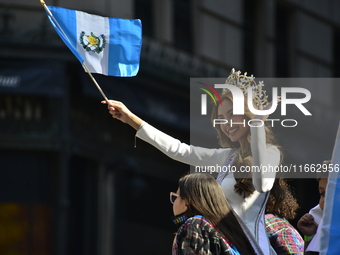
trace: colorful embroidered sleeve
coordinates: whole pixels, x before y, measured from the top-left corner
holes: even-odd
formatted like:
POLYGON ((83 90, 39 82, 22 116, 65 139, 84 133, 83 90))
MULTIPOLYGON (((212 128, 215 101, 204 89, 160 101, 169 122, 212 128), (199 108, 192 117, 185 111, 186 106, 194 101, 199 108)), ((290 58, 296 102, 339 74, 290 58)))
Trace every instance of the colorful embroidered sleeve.
POLYGON ((287 220, 279 218, 271 214, 267 214, 265 217, 266 221, 266 228, 269 239, 272 246, 274 248, 278 255, 298 254, 302 255, 304 251, 304 242, 298 231, 290 224, 287 220))

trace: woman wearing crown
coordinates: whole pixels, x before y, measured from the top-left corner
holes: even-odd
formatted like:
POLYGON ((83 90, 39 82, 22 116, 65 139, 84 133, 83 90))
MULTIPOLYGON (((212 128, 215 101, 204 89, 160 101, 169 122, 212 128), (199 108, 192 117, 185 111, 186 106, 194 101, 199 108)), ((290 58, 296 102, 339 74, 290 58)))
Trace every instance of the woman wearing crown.
MULTIPOLYGON (((257 254, 277 254, 271 247, 266 233, 264 216, 267 199, 273 186, 279 184, 275 180, 275 173, 263 173, 262 166, 274 168, 280 165, 281 153, 279 147, 275 145, 275 140, 272 132, 263 122, 269 116, 255 116, 250 112, 246 103, 244 107, 244 115, 233 115, 233 98, 230 91, 224 90, 221 96, 222 104, 215 107, 212 113, 212 119, 218 118, 228 120, 226 124, 216 126, 222 148, 218 149, 209 149, 185 144, 156 129, 131 112, 123 103, 111 100, 101 102, 107 105, 112 117, 130 125, 137 130, 136 136, 152 145, 173 159, 194 166, 219 166, 235 166, 238 172, 220 172, 217 178, 229 203, 238 217, 257 254), (240 171, 253 168, 258 170, 245 173, 240 171), (251 125, 243 125, 251 119, 251 125)), ((233 69, 226 83, 231 85, 235 85, 245 92, 249 86, 254 87, 256 92, 253 97, 253 105, 258 109, 267 109, 269 105, 265 93, 262 89, 263 83, 256 85, 254 78, 243 75, 233 69)), ((244 93, 246 102, 246 93, 244 93)))

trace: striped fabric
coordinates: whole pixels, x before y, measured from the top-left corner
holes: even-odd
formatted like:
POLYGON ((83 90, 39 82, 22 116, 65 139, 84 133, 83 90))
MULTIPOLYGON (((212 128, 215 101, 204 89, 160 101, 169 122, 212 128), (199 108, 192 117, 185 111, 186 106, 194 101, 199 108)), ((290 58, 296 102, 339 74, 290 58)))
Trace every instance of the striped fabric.
POLYGON ((273 248, 274 248, 278 255, 295 254, 303 254, 304 250, 304 242, 298 231, 285 219, 279 218, 272 214, 265 214, 266 227, 267 233, 271 244, 273 248))
POLYGON ((141 21, 137 19, 122 19, 103 17, 75 10, 52 6, 48 6, 52 16, 47 12, 50 21, 58 34, 61 38, 82 64, 85 63, 91 73, 97 73, 112 76, 126 77, 135 76, 139 70, 140 56, 142 40, 142 28, 141 21))

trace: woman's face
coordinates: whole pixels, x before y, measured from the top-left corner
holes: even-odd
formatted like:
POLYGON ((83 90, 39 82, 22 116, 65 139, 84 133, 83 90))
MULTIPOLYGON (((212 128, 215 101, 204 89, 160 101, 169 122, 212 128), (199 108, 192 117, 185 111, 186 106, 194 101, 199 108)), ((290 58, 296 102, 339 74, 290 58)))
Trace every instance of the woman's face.
POLYGON ((247 137, 249 130, 248 122, 247 118, 243 115, 233 115, 233 104, 230 100, 226 99, 224 99, 222 103, 222 105, 219 105, 218 110, 218 118, 220 119, 224 119, 228 121, 228 123, 220 125, 221 129, 223 132, 225 134, 230 138, 232 142, 239 142, 242 147, 243 143, 247 142, 247 137), (235 124, 235 123, 239 123, 240 124, 235 124))
POLYGON ((175 200, 173 206, 173 210, 174 216, 181 214, 187 211, 187 209, 188 209, 186 204, 187 204, 185 200, 183 200, 180 196, 180 189, 178 188, 177 192, 175 193, 179 195, 175 200))

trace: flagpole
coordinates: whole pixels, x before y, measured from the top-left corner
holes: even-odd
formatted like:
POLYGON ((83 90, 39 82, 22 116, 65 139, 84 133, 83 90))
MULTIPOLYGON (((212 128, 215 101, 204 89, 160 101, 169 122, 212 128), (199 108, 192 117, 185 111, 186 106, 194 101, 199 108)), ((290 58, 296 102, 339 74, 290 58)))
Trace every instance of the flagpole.
POLYGON ((88 68, 85 64, 84 62, 83 65, 83 66, 86 71, 96 86, 99 91, 102 95, 104 99, 105 99, 107 103, 109 103, 108 100, 108 99, 97 82, 88 68))
MULTIPOLYGON (((88 68, 84 62, 85 62, 85 60, 82 64, 83 67, 88 74, 92 80, 103 97, 108 104, 108 99, 99 85, 88 68)), ((63 34, 66 39, 70 42, 70 41, 67 36, 64 32, 51 12, 48 8, 44 1, 45 0, 40 0, 40 2, 43 6, 44 8, 48 13, 51 18, 58 28, 63 34)))

